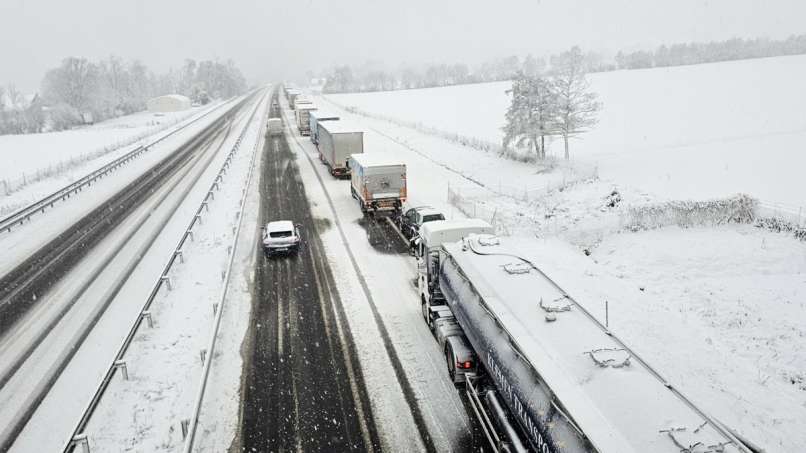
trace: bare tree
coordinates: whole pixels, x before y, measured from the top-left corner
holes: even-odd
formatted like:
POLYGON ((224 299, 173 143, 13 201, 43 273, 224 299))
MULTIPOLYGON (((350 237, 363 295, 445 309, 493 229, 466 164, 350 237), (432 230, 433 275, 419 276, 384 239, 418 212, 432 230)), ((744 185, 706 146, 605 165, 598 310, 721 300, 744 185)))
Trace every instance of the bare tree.
POLYGON ((25 100, 23 94, 18 90, 14 84, 8 84, 6 90, 6 97, 9 103, 9 107, 13 109, 18 109, 24 107, 25 100))
POLYGON ((98 84, 98 74, 97 67, 86 59, 73 57, 65 58, 60 67, 48 71, 43 82, 43 93, 46 98, 55 103, 64 103, 83 112, 92 110, 98 84))
POLYGON ((553 64, 555 72, 554 79, 554 87, 556 91, 557 100, 555 121, 557 131, 562 135, 564 142, 564 159, 570 159, 569 146, 569 139, 587 131, 597 123, 596 114, 601 108, 601 103, 597 101, 597 95, 590 90, 590 86, 585 74, 585 59, 579 47, 574 47, 569 51, 565 52, 557 57, 553 64))

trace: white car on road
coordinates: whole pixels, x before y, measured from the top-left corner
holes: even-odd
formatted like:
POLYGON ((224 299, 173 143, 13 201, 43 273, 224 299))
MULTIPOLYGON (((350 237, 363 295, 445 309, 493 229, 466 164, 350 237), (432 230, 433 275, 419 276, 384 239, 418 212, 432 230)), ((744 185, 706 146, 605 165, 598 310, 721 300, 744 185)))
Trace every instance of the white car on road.
POLYGON ((292 222, 287 220, 270 222, 263 228, 263 246, 264 252, 267 257, 275 254, 287 253, 295 253, 298 251, 301 241, 298 227, 292 222))

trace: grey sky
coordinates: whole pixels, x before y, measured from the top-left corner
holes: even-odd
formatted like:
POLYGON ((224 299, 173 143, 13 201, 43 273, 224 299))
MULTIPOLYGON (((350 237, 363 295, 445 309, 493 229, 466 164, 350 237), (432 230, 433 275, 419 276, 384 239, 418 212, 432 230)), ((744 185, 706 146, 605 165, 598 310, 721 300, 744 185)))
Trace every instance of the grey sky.
POLYGON ((588 49, 611 51, 651 47, 664 43, 762 36, 781 38, 794 33, 806 33, 806 2, 799 0, 509 0, 412 0, 393 2, 382 0, 228 0, 132 0, 125 2, 110 0, 0 0, 0 41, 3 53, 0 62, 0 84, 13 82, 26 91, 36 90, 45 70, 56 65, 64 56, 73 55, 95 59, 113 54, 129 59, 140 59, 157 72, 180 64, 185 57, 233 59, 251 81, 264 81, 301 74, 307 69, 323 68, 341 62, 356 63, 378 59, 393 66, 401 62, 478 62, 493 56, 551 53, 576 44, 588 49))

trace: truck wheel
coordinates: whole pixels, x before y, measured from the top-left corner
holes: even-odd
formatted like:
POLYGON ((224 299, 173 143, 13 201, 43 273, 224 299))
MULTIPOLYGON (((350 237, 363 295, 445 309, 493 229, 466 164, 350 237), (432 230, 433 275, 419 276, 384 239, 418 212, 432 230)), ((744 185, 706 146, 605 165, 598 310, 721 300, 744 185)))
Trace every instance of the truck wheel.
POLYGON ((449 345, 446 345, 445 352, 446 363, 448 368, 449 375, 451 379, 455 386, 458 385, 456 379, 456 371, 451 348, 449 345))

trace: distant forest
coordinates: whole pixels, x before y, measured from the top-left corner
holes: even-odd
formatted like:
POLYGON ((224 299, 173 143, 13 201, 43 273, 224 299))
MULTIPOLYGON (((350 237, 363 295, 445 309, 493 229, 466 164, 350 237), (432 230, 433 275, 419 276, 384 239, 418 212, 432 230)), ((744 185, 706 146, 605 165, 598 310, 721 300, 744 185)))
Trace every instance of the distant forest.
MULTIPOLYGON (((342 65, 334 67, 319 75, 327 80, 322 91, 326 93, 382 91, 445 86, 463 84, 511 80, 520 72, 530 76, 552 71, 560 55, 552 55, 547 58, 529 55, 523 58, 514 55, 487 61, 472 67, 462 63, 448 64, 434 64, 420 67, 402 66, 392 70, 385 69, 380 62, 370 62, 357 66, 342 65)), ((737 38, 719 42, 674 44, 669 46, 662 45, 653 50, 641 50, 633 52, 618 52, 613 59, 594 52, 584 53, 586 72, 602 72, 623 69, 635 69, 686 65, 788 55, 806 54, 806 35, 795 35, 783 40, 776 41, 764 38, 752 39, 737 38)), ((310 78, 315 78, 315 74, 309 73, 310 78)))
POLYGON ((59 66, 48 71, 41 83, 41 91, 32 97, 23 95, 14 85, 0 86, 0 134, 13 134, 36 133, 48 130, 63 130, 83 123, 99 121, 144 110, 148 99, 164 94, 182 94, 201 104, 207 103, 211 98, 224 98, 243 93, 246 89, 246 81, 240 70, 231 62, 186 60, 179 70, 172 69, 163 74, 156 74, 139 61, 126 61, 118 57, 113 56, 95 63, 85 58, 69 57, 64 59, 59 66))

